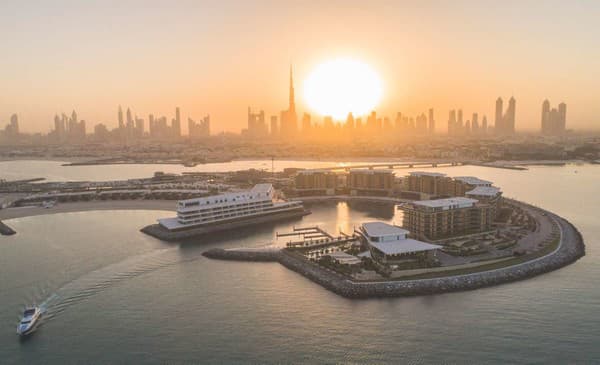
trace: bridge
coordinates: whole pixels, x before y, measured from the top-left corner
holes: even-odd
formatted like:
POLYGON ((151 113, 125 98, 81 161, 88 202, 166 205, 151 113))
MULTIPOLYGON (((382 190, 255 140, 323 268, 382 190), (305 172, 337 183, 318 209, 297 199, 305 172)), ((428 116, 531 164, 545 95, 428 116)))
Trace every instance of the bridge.
POLYGON ((360 164, 344 166, 337 166, 320 168, 316 170, 321 170, 336 171, 343 170, 348 171, 352 169, 367 169, 386 168, 390 169, 411 168, 431 168, 442 167, 463 166, 471 163, 464 161, 437 161, 435 162, 402 162, 382 163, 360 164))

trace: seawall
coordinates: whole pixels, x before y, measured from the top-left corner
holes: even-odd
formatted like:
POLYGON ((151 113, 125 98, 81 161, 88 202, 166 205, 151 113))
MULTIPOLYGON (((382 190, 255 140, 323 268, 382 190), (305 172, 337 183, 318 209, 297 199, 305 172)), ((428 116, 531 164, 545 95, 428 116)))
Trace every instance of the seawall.
POLYGON ((566 220, 551 213, 545 212, 554 219, 559 226, 561 235, 558 247, 547 255, 508 267, 486 271, 460 275, 426 279, 378 281, 368 282, 354 281, 340 274, 309 261, 296 254, 285 249, 265 251, 250 249, 242 249, 232 250, 214 249, 206 252, 205 256, 212 258, 230 260, 261 261, 275 261, 317 283, 329 290, 344 297, 357 299, 381 297, 396 297, 437 294, 450 292, 472 290, 526 279, 567 266, 585 255, 585 248, 582 236, 573 225, 566 220))
POLYGON ((10 227, 5 224, 1 221, 0 222, 0 234, 3 235, 12 235, 16 234, 16 231, 15 231, 10 227))

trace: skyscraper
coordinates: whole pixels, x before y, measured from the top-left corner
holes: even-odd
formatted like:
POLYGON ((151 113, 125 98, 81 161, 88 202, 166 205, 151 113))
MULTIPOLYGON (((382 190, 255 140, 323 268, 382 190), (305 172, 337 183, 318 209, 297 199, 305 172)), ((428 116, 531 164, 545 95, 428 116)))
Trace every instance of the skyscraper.
POLYGON ((542 105, 541 124, 541 129, 542 133, 546 133, 546 132, 548 128, 548 122, 550 111, 550 104, 549 100, 545 99, 542 105))
POLYGON ((551 135, 559 135, 564 133, 566 129, 566 103, 559 103, 558 109, 554 108, 550 109, 550 103, 548 100, 544 100, 542 107, 541 130, 542 134, 551 135))
POLYGON ((432 108, 429 109, 428 120, 428 130, 430 134, 434 134, 435 132, 435 126, 434 113, 434 109, 432 108))
POLYGON ((288 110, 282 111, 281 115, 280 132, 283 138, 290 138, 295 136, 297 132, 297 115, 295 107, 295 98, 294 93, 293 74, 292 67, 290 64, 289 83, 289 101, 288 110))
POLYGON ((515 132, 515 126, 516 106, 516 102, 515 98, 511 96, 509 100, 509 104, 505 115, 503 118, 505 130, 506 134, 514 134, 515 132))
POLYGON ((504 129, 502 117, 503 113, 503 101, 501 97, 498 97, 497 101, 496 99, 495 118, 494 123, 495 123, 494 127, 497 134, 502 134, 504 129))
POLYGON ((501 98, 499 97, 496 102, 495 127, 495 133, 498 135, 508 135, 516 133, 515 132, 516 101, 514 97, 509 98, 509 103, 505 113, 503 115, 503 103, 501 98))
POLYGON ((271 137, 275 138, 279 136, 279 132, 278 117, 275 115, 270 117, 270 133, 271 137))
POLYGON ((179 138, 181 135, 181 125, 180 108, 176 106, 175 114, 175 118, 172 123, 172 128, 173 134, 175 138, 179 138))
POLYGON ((123 117, 123 112, 121 106, 122 105, 119 105, 118 110, 118 123, 119 129, 123 129, 125 127, 123 117))
POLYGON ((478 134, 479 132, 479 126, 478 117, 478 113, 473 113, 471 123, 471 132, 474 134, 478 134))

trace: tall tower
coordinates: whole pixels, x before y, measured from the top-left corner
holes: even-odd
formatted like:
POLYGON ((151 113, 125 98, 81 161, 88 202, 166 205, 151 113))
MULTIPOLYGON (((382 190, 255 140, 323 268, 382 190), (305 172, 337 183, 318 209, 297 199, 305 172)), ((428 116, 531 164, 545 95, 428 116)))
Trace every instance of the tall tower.
POLYGON ((297 118, 295 107, 295 98, 294 93, 293 78, 292 67, 290 64, 289 83, 289 102, 288 109, 281 112, 280 125, 280 133, 282 137, 286 138, 290 138, 296 135, 298 131, 297 118))
POLYGON ((507 122, 505 123, 506 131, 509 134, 513 134, 515 131, 515 127, 516 105, 516 101, 514 97, 509 98, 509 103, 508 108, 506 113, 507 115, 507 122))
POLYGON ((292 65, 290 65, 289 82, 289 109, 288 109, 291 113, 295 113, 295 97, 294 93, 293 76, 292 65))
POLYGON ((564 133, 566 129, 566 104, 563 102, 558 105, 559 121, 559 133, 564 133))
POLYGON ((119 105, 118 112, 118 121, 119 129, 122 129, 126 126, 124 125, 123 112, 121 106, 122 105, 119 105))
POLYGON ((502 116, 503 112, 503 101, 501 97, 499 97, 496 101, 495 118, 494 122, 495 134, 499 134, 504 132, 503 120, 502 116))
POLYGON ((434 113, 434 109, 432 108, 429 109, 428 118, 428 131, 430 134, 434 134, 435 132, 435 126, 434 113))
POLYGON ((546 98, 543 103, 542 107, 541 124, 541 132, 544 133, 548 133, 549 123, 548 125, 550 109, 550 104, 548 100, 546 98))
POLYGON ((181 125, 180 108, 176 106, 175 114, 175 118, 172 123, 172 127, 174 136, 178 138, 181 136, 181 125))

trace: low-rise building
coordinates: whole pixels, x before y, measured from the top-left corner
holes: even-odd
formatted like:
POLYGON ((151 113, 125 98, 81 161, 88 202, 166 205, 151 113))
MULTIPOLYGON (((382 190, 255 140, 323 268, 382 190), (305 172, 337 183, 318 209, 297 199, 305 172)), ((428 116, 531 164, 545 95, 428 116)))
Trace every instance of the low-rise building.
POLYGON ((494 218, 491 204, 481 204, 478 200, 464 197, 454 197, 452 198, 420 201, 416 201, 399 205, 399 209, 403 210, 404 214, 403 221, 403 227, 407 228, 415 238, 426 240, 436 240, 454 236, 480 232, 490 230, 494 218))
POLYGON ((434 258, 438 249, 443 248, 441 246, 420 241, 407 237, 409 231, 394 225, 389 224, 382 222, 368 222, 362 224, 358 233, 361 235, 368 245, 371 256, 374 260, 384 264, 390 264, 402 262, 408 260, 426 260, 434 258))

